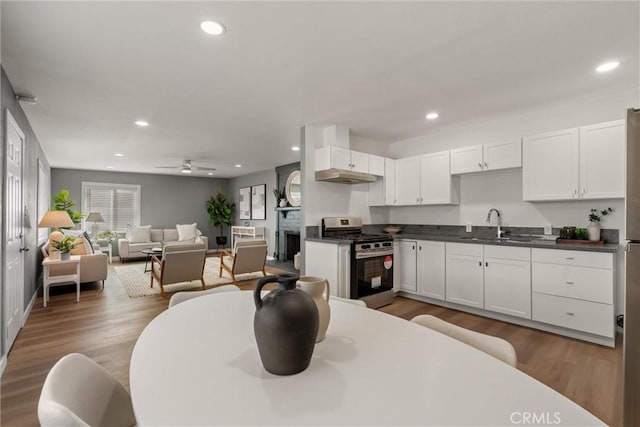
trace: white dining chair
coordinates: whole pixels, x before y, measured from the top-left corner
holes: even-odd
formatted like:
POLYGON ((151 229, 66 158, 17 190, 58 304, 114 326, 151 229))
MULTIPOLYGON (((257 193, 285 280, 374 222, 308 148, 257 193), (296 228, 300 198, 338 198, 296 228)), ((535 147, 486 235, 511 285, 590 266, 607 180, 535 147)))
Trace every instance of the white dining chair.
POLYGON ((514 346, 504 339, 469 330, 450 323, 431 315, 419 315, 410 320, 415 323, 441 333, 478 349, 514 367, 517 367, 517 355, 514 346))
POLYGON ((116 378, 100 365, 86 356, 76 353, 71 353, 60 359, 52 368, 45 379, 38 404, 38 416, 41 426, 134 426, 136 422, 129 394, 116 378))
POLYGON ((238 286, 234 285, 224 285, 217 287, 200 291, 190 291, 178 292, 172 295, 169 302, 168 307, 169 308, 188 300, 194 298, 214 293, 217 293, 233 291, 239 291, 241 290, 238 286))

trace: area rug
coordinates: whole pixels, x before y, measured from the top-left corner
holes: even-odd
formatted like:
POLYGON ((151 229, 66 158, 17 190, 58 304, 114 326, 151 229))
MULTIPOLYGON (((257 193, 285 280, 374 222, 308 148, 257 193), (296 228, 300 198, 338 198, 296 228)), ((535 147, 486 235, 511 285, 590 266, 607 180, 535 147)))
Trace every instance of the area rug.
MULTIPOLYGON (((160 288, 158 283, 154 279, 154 286, 150 288, 150 272, 144 272, 144 264, 140 263, 133 265, 115 266, 114 269, 119 279, 129 296, 133 298, 160 294, 160 288)), ((205 264, 204 275, 205 287, 208 288, 219 285, 233 283, 231 276, 224 270, 221 278, 219 275, 220 259, 217 257, 207 257, 205 264)), ((202 288, 201 282, 197 280, 195 281, 178 283, 164 286, 165 293, 171 293, 181 291, 197 290, 202 288)), ((235 277, 239 281, 249 280, 264 277, 260 272, 238 275, 235 277)))

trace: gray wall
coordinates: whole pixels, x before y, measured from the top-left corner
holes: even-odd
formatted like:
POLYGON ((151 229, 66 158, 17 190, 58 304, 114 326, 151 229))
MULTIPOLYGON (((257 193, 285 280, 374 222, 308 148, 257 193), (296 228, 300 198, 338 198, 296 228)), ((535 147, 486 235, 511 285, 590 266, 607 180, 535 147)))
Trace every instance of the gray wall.
POLYGON ((276 188, 276 174, 275 170, 267 170, 239 177, 230 179, 228 187, 228 196, 236 205, 236 209, 234 221, 233 225, 246 225, 265 228, 265 238, 268 244, 268 254, 272 256, 276 249, 275 230, 276 232, 276 222, 275 199, 272 193, 273 189, 276 188), (239 220, 239 194, 240 188, 263 184, 266 184, 266 220, 239 220))
MULTIPOLYGON (((138 185, 141 185, 141 200, 140 225, 150 225, 154 228, 172 228, 179 224, 184 224, 196 222, 201 232, 209 237, 209 248, 215 248, 215 238, 217 231, 210 228, 210 220, 206 210, 206 203, 210 196, 215 195, 219 189, 227 191, 228 180, 188 176, 179 176, 82 170, 51 168, 51 192, 52 196, 56 194, 62 189, 68 189, 70 193, 70 198, 76 202, 78 211, 82 207, 81 192, 82 181, 138 185)), ((114 256, 117 251, 114 247, 114 256)))
MULTIPOLYGON (((37 291, 41 274, 41 254, 37 247, 37 192, 38 158, 42 161, 48 170, 49 164, 37 138, 27 119, 21 106, 16 100, 13 88, 3 68, 1 74, 1 99, 2 117, 0 127, 0 133, 2 140, 2 146, 0 152, 0 176, 2 176, 3 184, 0 188, 0 196, 4 201, 5 173, 4 175, 5 131, 6 110, 9 110, 25 135, 25 142, 23 162, 23 184, 24 204, 27 208, 29 216, 25 218, 25 224, 30 226, 24 228, 24 245, 30 249, 24 256, 24 307, 26 308, 37 291)), ((5 285, 4 269, 5 261, 4 257, 5 247, 4 226, 5 206, 3 202, 0 228, 2 232, 2 243, 0 247, 0 256, 2 260, 0 267, 2 271, 1 280, 1 294, 4 299, 5 285)), ((3 300, 0 300, 0 318, 4 324, 3 307, 3 300)), ((2 348, 2 355, 7 354, 7 349, 2 348)), ((2 324, 2 331, 6 330, 2 324)))

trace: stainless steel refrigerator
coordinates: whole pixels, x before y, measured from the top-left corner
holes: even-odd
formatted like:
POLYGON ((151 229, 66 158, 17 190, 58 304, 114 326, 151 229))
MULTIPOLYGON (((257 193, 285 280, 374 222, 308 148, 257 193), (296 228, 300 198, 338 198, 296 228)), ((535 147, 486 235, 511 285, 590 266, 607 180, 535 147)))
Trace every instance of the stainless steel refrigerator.
POLYGON ((626 182, 625 215, 625 224, 627 245, 625 255, 625 297, 624 340, 624 402, 623 425, 629 427, 635 427, 640 426, 640 109, 627 109, 626 182))

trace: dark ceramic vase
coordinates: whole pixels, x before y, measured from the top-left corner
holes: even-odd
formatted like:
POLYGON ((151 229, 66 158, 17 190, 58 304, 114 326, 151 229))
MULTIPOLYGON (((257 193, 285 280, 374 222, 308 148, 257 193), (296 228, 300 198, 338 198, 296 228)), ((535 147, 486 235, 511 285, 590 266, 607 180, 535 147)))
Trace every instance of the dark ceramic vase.
POLYGON ((254 292, 254 298, 256 309, 254 320, 254 331, 262 364, 267 371, 276 375, 292 375, 303 371, 309 366, 315 345, 319 324, 319 314, 314 300, 305 292, 295 287, 299 276, 293 274, 282 274, 284 275, 266 277, 257 282, 254 292), (277 288, 268 293, 265 297, 261 299, 261 291, 264 286, 274 282, 278 284, 277 288))

